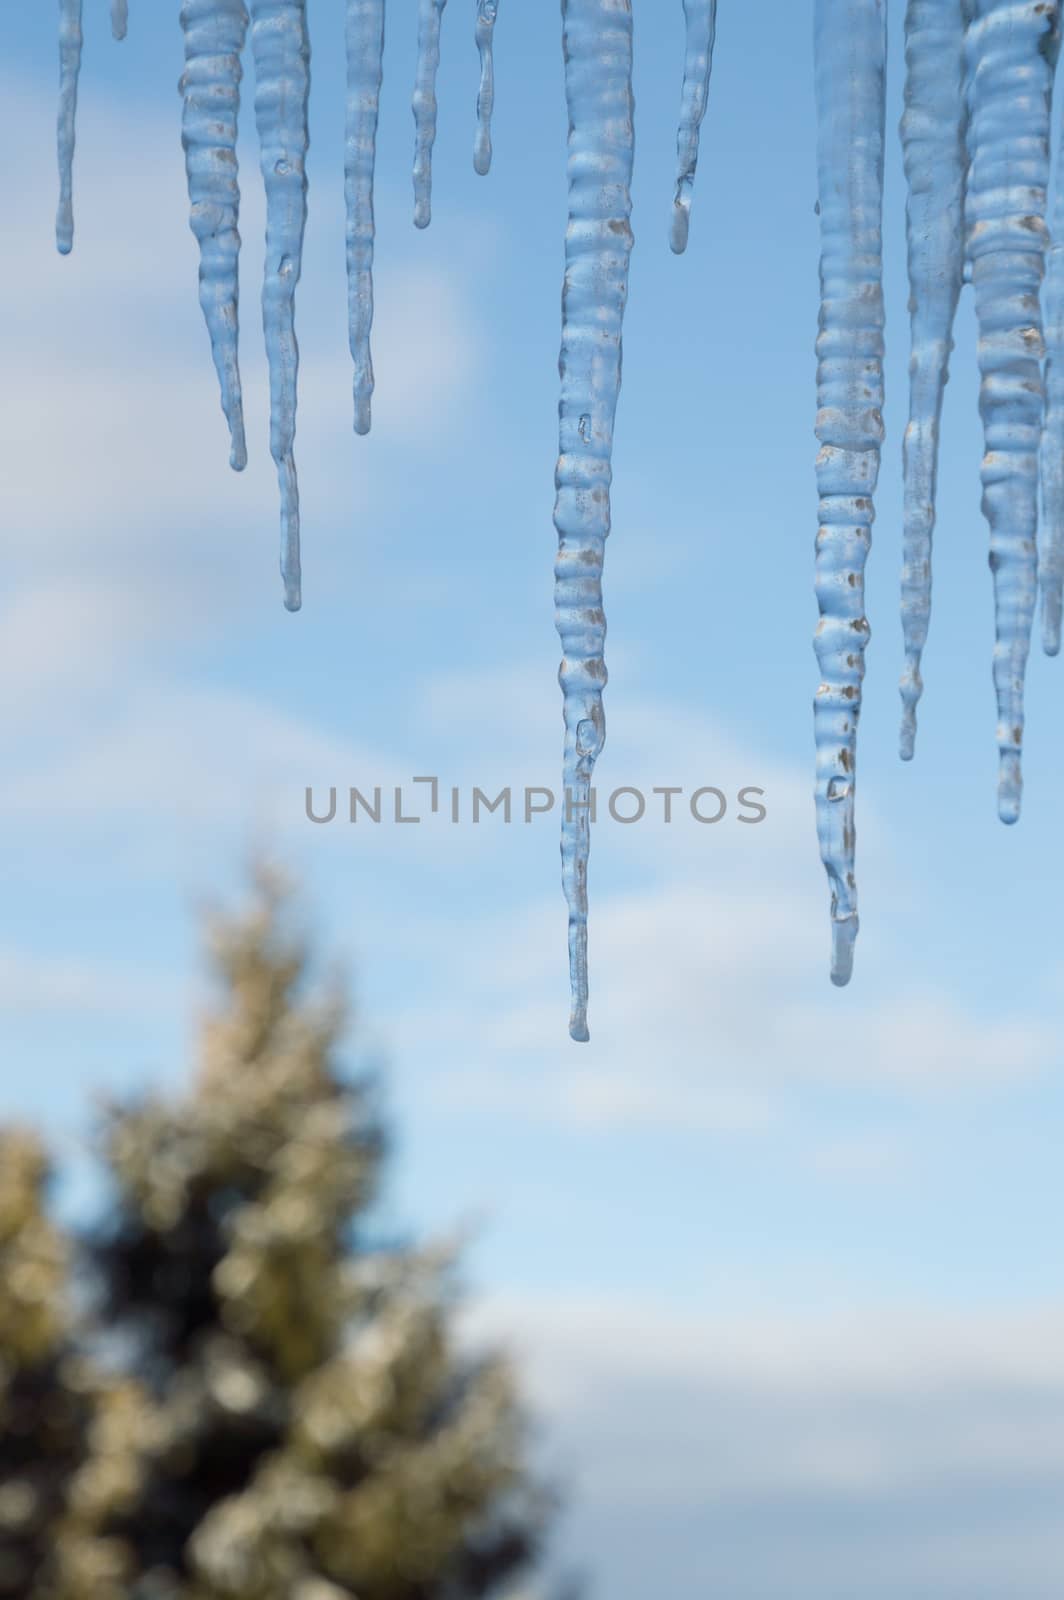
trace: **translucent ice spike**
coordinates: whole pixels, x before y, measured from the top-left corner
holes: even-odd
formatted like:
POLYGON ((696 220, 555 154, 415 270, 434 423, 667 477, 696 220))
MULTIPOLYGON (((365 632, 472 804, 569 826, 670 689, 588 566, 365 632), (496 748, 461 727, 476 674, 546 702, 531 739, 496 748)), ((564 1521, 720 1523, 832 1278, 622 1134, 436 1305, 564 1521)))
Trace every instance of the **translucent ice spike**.
POLYGON ((82 0, 59 0, 59 36, 60 80, 57 139, 60 191, 56 222, 56 244, 60 254, 69 254, 72 248, 74 227, 72 180, 76 133, 76 117, 78 85, 82 53, 82 0))
POLYGON ((931 567, 941 414, 964 266, 963 219, 966 170, 964 75, 964 0, 908 0, 906 19, 906 66, 905 106, 900 129, 908 190, 907 225, 911 334, 909 422, 904 437, 904 547, 901 599, 905 662, 900 688, 903 707, 900 746, 901 759, 913 758, 917 705, 922 692, 921 657, 927 637, 931 605, 931 567))
POLYGON ((1064 162, 1064 120, 1062 116, 1056 159, 1056 189, 1044 297, 1045 341, 1045 415, 1040 454, 1042 517, 1039 568, 1042 602, 1042 642, 1046 654, 1058 655, 1061 643, 1062 597, 1064 590, 1064 182, 1061 167, 1064 162))
POLYGON ((385 12, 385 0, 348 0, 346 29, 347 77, 345 178, 347 259, 350 347, 354 365, 354 429, 362 436, 370 431, 374 380, 370 340, 374 309, 373 288, 374 224, 374 179, 379 103, 382 76, 385 12))
POLYGON ((190 202, 190 226, 200 246, 199 295, 220 385, 222 408, 230 430, 232 468, 242 471, 247 459, 238 353, 239 184, 236 145, 242 71, 241 60, 249 18, 242 0, 184 0, 180 13, 185 49, 185 69, 180 86, 184 101, 182 134, 190 202))
POLYGON ((306 155, 308 146, 309 44, 306 23, 306 0, 252 0, 252 47, 256 73, 255 109, 267 206, 266 253, 262 302, 264 330, 270 377, 271 453, 277 465, 281 499, 281 568, 286 608, 298 611, 301 601, 299 503, 294 451, 299 356, 294 323, 295 291, 299 280, 307 209, 306 155))
POLYGON ((415 153, 413 175, 415 198, 414 224, 423 230, 431 221, 432 156, 437 124, 436 81, 440 58, 440 36, 442 15, 448 0, 419 0, 418 50, 413 101, 413 112, 415 123, 415 153))
POLYGON ((990 529, 990 563, 994 578, 996 621, 994 672, 998 714, 997 739, 1000 753, 998 811, 1003 822, 1016 822, 1021 807, 1021 749, 1024 719, 1024 682, 1036 596, 1038 456, 1043 417, 1042 336, 1039 294, 1045 266, 1051 87, 1059 40, 1058 0, 969 0, 972 15, 967 34, 969 174, 966 201, 967 237, 978 324, 978 356, 981 378, 980 409, 984 424, 983 507, 990 529))
POLYGON ((816 83, 821 247, 817 390, 819 525, 816 547, 816 590, 820 613, 815 645, 822 678, 815 700, 817 822, 821 854, 830 883, 833 938, 831 978, 838 986, 849 982, 858 927, 855 857, 856 740, 868 628, 864 602, 864 568, 870 544, 882 438, 883 365, 882 220, 887 0, 815 0, 816 83))
POLYGON ((677 254, 684 253, 688 240, 692 196, 699 152, 700 131, 706 109, 711 76, 716 27, 717 0, 684 0, 686 31, 686 47, 681 110, 677 144, 677 179, 670 238, 671 249, 677 254))
POLYGON ((120 41, 125 39, 128 26, 128 0, 112 0, 111 9, 111 20, 113 37, 120 41))
POLYGON ((491 123, 494 105, 493 35, 497 16, 498 0, 477 0, 476 27, 475 34, 480 63, 480 81, 476 105, 478 124, 474 150, 474 168, 479 175, 486 175, 490 170, 492 158, 491 123))
POLYGON ((610 529, 610 495, 613 430, 621 377, 621 339, 632 244, 630 188, 633 162, 632 27, 631 0, 563 0, 563 40, 569 125, 568 158, 569 205, 561 355, 560 455, 557 467, 555 521, 559 543, 555 574, 556 623, 564 652, 559 677, 564 697, 565 736, 562 877, 569 913, 569 950, 572 998, 570 1033, 574 1040, 587 1040, 587 881, 592 771, 605 737, 602 694, 607 676, 603 655, 606 629, 601 584, 605 541, 610 529))

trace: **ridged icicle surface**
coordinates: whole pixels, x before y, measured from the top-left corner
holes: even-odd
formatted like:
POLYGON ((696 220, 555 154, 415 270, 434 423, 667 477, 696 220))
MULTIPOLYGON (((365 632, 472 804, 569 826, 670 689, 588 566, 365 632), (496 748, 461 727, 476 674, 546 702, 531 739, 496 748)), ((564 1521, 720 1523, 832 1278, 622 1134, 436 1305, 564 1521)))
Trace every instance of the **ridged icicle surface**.
POLYGON ((560 670, 565 722, 564 793, 561 849, 563 884, 569 911, 569 951, 572 999, 570 1034, 575 1040, 587 1040, 587 880, 592 772, 605 738, 603 703, 605 623, 601 585, 605 542, 610 530, 610 497, 613 430, 621 377, 621 339, 632 244, 630 189, 633 163, 632 0, 563 0, 563 41, 569 125, 568 158, 569 199, 561 356, 560 455, 557 467, 555 519, 559 543, 555 574, 556 623, 564 652, 560 670))
POLYGON ((432 159, 437 127, 437 107, 436 82, 440 59, 440 40, 442 16, 448 0, 419 0, 417 59, 412 107, 415 123, 415 150, 413 176, 415 199, 414 222, 418 228, 426 228, 431 220, 432 178, 432 159))
POLYGON ((60 0, 59 17, 59 42, 60 80, 57 128, 57 147, 60 191, 56 221, 56 245, 61 254, 69 254, 73 245, 74 222, 73 213, 73 165, 76 137, 76 113, 83 40, 82 25, 82 0, 60 0))
POLYGON ((964 267, 964 195, 967 167, 964 79, 964 0, 909 0, 906 16, 906 82, 901 134, 907 186, 907 227, 911 330, 909 419, 904 438, 904 544, 901 609, 905 654, 901 691, 903 709, 899 754, 908 761, 914 754, 917 705, 922 692, 921 659, 928 632, 931 604, 931 568, 941 415, 964 267))
POLYGON ((670 246, 676 254, 684 253, 688 241, 692 195, 699 154, 700 132, 707 105, 712 68, 716 28, 717 0, 684 0, 686 40, 681 109, 677 143, 677 181, 670 235, 670 246))
POLYGON ((983 508, 990 527, 990 563, 994 578, 996 629, 993 673, 997 698, 999 765, 998 809, 1002 822, 1016 822, 1022 801, 1021 750, 1024 721, 1024 680, 1036 599, 1038 459, 1043 416, 1042 331, 1039 299, 1047 246, 1046 201, 1049 174, 1050 98, 1059 37, 1059 6, 1055 0, 970 0, 972 15, 967 34, 969 175, 966 202, 967 238, 977 314, 981 413, 984 425, 983 508))
POLYGON ((1062 102, 1057 145, 1054 206, 1043 299, 1046 357, 1044 373, 1045 385, 1045 415, 1040 458, 1042 513, 1039 570, 1042 599, 1042 642, 1047 655, 1058 655, 1061 643, 1062 597, 1064 590, 1064 184, 1061 169, 1064 158, 1064 96, 1062 102))
POLYGON ((855 866, 855 795, 857 734, 868 629, 864 598, 864 568, 870 544, 882 438, 884 311, 882 287, 882 209, 885 105, 886 0, 815 0, 815 19, 821 302, 817 348, 817 481, 820 500, 816 555, 816 592, 821 616, 814 641, 822 679, 815 700, 817 826, 821 853, 831 887, 832 981, 841 986, 850 980, 858 923, 855 866))
POLYGON ((253 0, 251 37, 256 76, 255 109, 267 206, 265 263, 262 304, 270 384, 270 441, 281 493, 281 568, 286 608, 297 611, 301 601, 299 497, 294 454, 299 356, 294 321, 296 287, 299 281, 307 210, 306 158, 308 145, 309 45, 306 22, 306 0, 253 0))
POLYGON ((222 408, 230 430, 232 468, 242 470, 247 459, 238 354, 239 185, 236 146, 242 70, 241 59, 249 18, 242 0, 184 0, 180 13, 185 49, 185 68, 180 87, 184 98, 182 135, 190 201, 190 226, 200 246, 199 294, 220 386, 222 408))
POLYGON ((480 80, 476 104, 477 118, 477 130, 474 151, 474 168, 478 174, 485 175, 489 172, 492 158, 491 124, 494 106, 494 70, 493 39, 499 0, 477 0, 475 36, 480 65, 480 80))
POLYGON ((346 26, 347 78, 345 168, 346 235, 350 348, 354 366, 354 430, 362 436, 370 431, 374 378, 370 342, 374 310, 373 275, 375 229, 374 212, 374 181, 385 24, 385 0, 348 0, 346 26))

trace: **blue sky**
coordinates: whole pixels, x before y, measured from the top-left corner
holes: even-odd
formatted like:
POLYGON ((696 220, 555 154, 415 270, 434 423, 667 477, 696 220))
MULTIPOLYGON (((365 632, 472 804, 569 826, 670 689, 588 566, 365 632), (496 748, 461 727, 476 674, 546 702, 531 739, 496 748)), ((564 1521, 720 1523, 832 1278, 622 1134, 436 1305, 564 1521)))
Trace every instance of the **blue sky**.
MULTIPOLYGON (((996 823, 991 591, 980 497, 972 307, 964 301, 944 427, 934 613, 916 763, 897 762, 901 457, 907 347, 902 182, 892 137, 887 198, 888 436, 869 579, 870 649, 858 795, 862 931, 851 989, 829 986, 827 905, 811 813, 816 245, 810 2, 723 6, 688 255, 667 250, 682 49, 681 8, 637 0, 635 236, 606 581, 610 681, 600 783, 765 788, 764 825, 597 827, 592 856, 592 1044, 570 1045, 556 826, 313 827, 303 819, 304 786, 388 785, 426 772, 463 787, 556 782, 562 729, 550 587, 566 129, 557 7, 503 0, 497 30, 495 165, 487 181, 471 170, 477 66, 471 6, 452 0, 444 19, 433 226, 412 228, 414 4, 390 7, 379 155, 375 427, 368 441, 352 435, 342 223, 343 24, 340 0, 314 0, 310 226, 297 316, 303 361, 297 450, 304 503, 304 611, 282 611, 258 304, 263 216, 248 87, 243 124, 243 345, 251 464, 234 476, 198 306, 179 137, 177 9, 133 3, 128 42, 112 44, 103 0, 89 0, 75 179, 76 245, 69 261, 53 252, 55 20, 50 7, 9 8, 0 22, 5 334, 0 454, 5 510, 0 682, 7 722, 5 913, 0 946, 5 1115, 40 1119, 74 1151, 90 1090, 181 1081, 202 996, 194 915, 201 897, 232 892, 248 847, 269 844, 301 874, 326 947, 352 963, 365 1053, 385 1063, 399 1142, 393 1214, 422 1228, 478 1216, 470 1325, 515 1342, 573 1497, 561 1544, 609 1600, 870 1596, 1035 1600, 1057 1593, 1064 1554, 1064 1288, 1053 1238, 1062 1196, 1058 820, 1064 753, 1061 664, 1031 656, 1024 820, 1011 831, 996 823)), ((899 116, 901 9, 894 4, 890 131, 899 116)))

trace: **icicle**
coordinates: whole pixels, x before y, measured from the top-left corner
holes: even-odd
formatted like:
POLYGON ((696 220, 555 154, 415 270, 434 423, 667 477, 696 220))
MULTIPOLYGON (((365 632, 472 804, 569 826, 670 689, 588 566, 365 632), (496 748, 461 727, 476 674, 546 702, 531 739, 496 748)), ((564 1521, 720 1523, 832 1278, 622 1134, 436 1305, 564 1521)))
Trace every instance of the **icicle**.
POLYGON ((997 808, 1002 821, 1013 824, 1020 814, 1024 679, 1036 596, 1038 452, 1043 417, 1042 338, 1039 293, 1044 272, 1052 75, 1059 41, 1058 0, 971 0, 972 19, 967 34, 970 168, 965 213, 979 333, 980 403, 986 447, 982 468, 983 508, 990 527, 990 563, 994 578, 996 617, 994 664, 1000 758, 997 808))
POLYGON ((1064 122, 1062 118, 1056 158, 1056 189, 1044 295, 1046 356, 1045 369, 1046 408, 1040 455, 1040 469, 1043 512, 1039 558, 1039 573, 1042 596, 1042 642, 1046 654, 1058 655, 1061 643, 1062 601, 1064 594, 1064 173, 1060 170, 1064 159, 1064 122))
POLYGON ((384 0, 347 0, 347 83, 345 180, 350 350, 354 363, 354 429, 362 436, 370 431, 374 381, 370 341, 373 318, 374 178, 379 102, 382 77, 385 13, 384 0))
POLYGON ((621 376, 621 339, 632 238, 630 224, 633 153, 632 38, 631 0, 563 0, 563 38, 569 126, 569 198, 561 355, 560 454, 556 475, 557 496, 554 517, 559 543, 555 574, 556 623, 564 652, 559 677, 563 692, 565 721, 564 800, 561 847, 563 884, 569 911, 569 951, 572 994, 570 1033, 575 1040, 587 1040, 587 881, 592 771, 605 737, 602 691, 607 677, 603 656, 606 629, 601 584, 605 540, 609 532, 612 437, 621 376))
POLYGON ((60 0, 59 23, 60 83, 58 120, 58 156, 60 191, 56 222, 56 240, 58 252, 65 255, 72 251, 74 226, 72 188, 73 159, 75 150, 77 95, 82 52, 82 0, 60 0))
POLYGON ((699 152, 700 131, 707 105, 715 40, 717 0, 684 0, 686 28, 686 46, 681 113, 677 143, 677 179, 670 242, 673 253, 682 254, 687 248, 692 196, 699 152))
POLYGON ((413 178, 415 197, 414 225, 423 230, 431 221, 432 155, 436 135, 437 115, 436 81, 440 58, 440 36, 442 15, 448 0, 419 0, 418 51, 413 106, 416 134, 413 178))
POLYGON ((905 23, 907 76, 901 134, 908 190, 907 223, 911 337, 909 421, 904 438, 904 549, 901 610, 906 660, 901 682, 903 713, 900 742, 901 759, 912 759, 916 732, 916 709, 922 691, 921 656, 927 637, 931 604, 931 568, 941 412, 964 268, 963 217, 967 158, 965 141, 963 0, 909 0, 905 23))
POLYGON ((476 28, 475 33, 480 63, 480 82, 476 104, 478 127, 474 150, 474 170, 481 175, 486 175, 490 170, 492 158, 491 125, 494 103, 493 35, 497 14, 497 0, 477 0, 476 28))
POLYGON ((180 86, 184 98, 182 141, 185 153, 190 205, 190 226, 200 245, 199 294, 221 390, 221 401, 231 437, 230 465, 242 471, 247 460, 238 354, 239 189, 236 144, 242 70, 241 60, 249 18, 242 0, 183 0, 180 16, 185 48, 185 69, 180 86))
POLYGON ((864 569, 870 542, 882 439, 883 362, 882 227, 886 43, 886 0, 815 0, 819 202, 821 237, 821 305, 818 341, 817 483, 820 498, 816 558, 816 590, 820 613, 815 645, 822 676, 815 703, 817 763, 817 820, 821 854, 830 882, 833 937, 831 980, 841 986, 850 980, 858 926, 855 863, 856 740, 868 629, 864 603, 864 569))
POLYGON ((306 23, 306 0, 252 0, 252 46, 256 72, 255 107, 267 204, 266 253, 262 305, 270 378, 271 418, 271 453, 277 465, 281 497, 281 567, 287 609, 298 610, 301 602, 299 506, 294 449, 299 355, 294 323, 295 293, 300 275, 307 206, 306 152, 308 147, 309 45, 306 23))
POLYGON ((114 39, 120 41, 126 39, 128 23, 128 0, 112 0, 111 7, 111 14, 112 32, 114 39))

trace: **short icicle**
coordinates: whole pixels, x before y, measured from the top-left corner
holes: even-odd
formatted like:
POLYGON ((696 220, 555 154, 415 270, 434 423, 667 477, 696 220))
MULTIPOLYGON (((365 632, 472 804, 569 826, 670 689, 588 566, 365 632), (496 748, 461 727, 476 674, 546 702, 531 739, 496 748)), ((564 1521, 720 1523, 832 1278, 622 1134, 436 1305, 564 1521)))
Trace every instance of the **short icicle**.
POLYGON ((72 251, 74 229, 73 206, 73 163, 75 150, 78 85, 82 54, 82 0, 59 0, 59 39, 60 79, 57 138, 60 191, 56 221, 56 242, 59 253, 66 255, 72 251))
POLYGON ((375 229, 374 212, 374 177, 385 24, 385 0, 348 0, 346 28, 347 78, 345 174, 346 230, 350 349, 354 365, 354 431, 363 436, 370 431, 374 378, 370 342, 374 310, 373 271, 375 229))
POLYGON ((816 546, 816 590, 820 615, 814 643, 822 677, 815 700, 817 823, 821 854, 830 884, 833 940, 831 978, 840 987, 850 981, 858 923, 855 859, 856 745, 868 628, 864 599, 864 570, 870 543, 882 440, 884 309, 882 286, 882 221, 886 56, 886 0, 815 0, 816 92, 818 123, 818 177, 821 242, 821 305, 817 346, 817 409, 819 524, 816 546))
POLYGON ((300 275, 307 208, 306 156, 308 147, 309 45, 306 21, 306 0, 252 0, 252 47, 256 73, 255 109, 267 206, 265 264, 262 303, 263 322, 270 377, 270 440, 281 492, 281 569, 286 609, 297 611, 301 603, 299 498, 294 454, 299 356, 294 324, 295 294, 300 275))
POLYGON ((111 17, 112 33, 115 40, 121 41, 126 38, 128 27, 128 0, 112 0, 111 7, 111 17))
POLYGON ((700 132, 707 105, 712 68, 716 28, 717 0, 684 0, 686 44, 681 110, 677 143, 677 180, 670 236, 671 250, 681 255, 687 248, 693 189, 699 154, 700 132))
POLYGON ((488 175, 492 160, 491 124, 494 106, 494 68, 493 39, 499 0, 477 0, 475 39, 479 55, 480 77, 476 106, 478 124, 474 149, 474 169, 480 175, 488 175))
POLYGON ((185 68, 180 87, 183 97, 183 139, 190 204, 190 227, 200 246, 199 296, 209 335, 231 442, 230 465, 242 471, 247 459, 238 353, 239 184, 236 145, 242 71, 241 60, 249 19, 243 0, 184 0, 179 14, 185 45, 185 68))
POLYGON ((415 151, 413 177, 415 200, 414 222, 419 229, 427 228, 431 219, 432 159, 437 127, 436 82, 440 59, 440 38, 442 18, 447 0, 419 0, 417 63, 412 107, 415 123, 415 151))
POLYGON ((1042 519, 1040 532, 1039 575, 1042 604, 1042 642, 1046 654, 1056 656, 1061 646, 1062 603, 1064 596, 1064 172, 1064 113, 1059 124, 1053 217, 1047 264, 1044 303, 1046 357, 1045 366, 1045 413, 1040 456, 1042 519))
POLYGON ((928 633, 931 605, 931 568, 941 416, 953 339, 953 329, 964 273, 964 192, 967 168, 964 83, 964 0, 908 0, 905 25, 907 73, 901 135, 907 186, 907 225, 911 331, 909 419, 904 438, 904 545, 901 600, 905 661, 900 687, 903 709, 900 743, 901 759, 913 759, 917 707, 922 691, 921 660, 928 633))
POLYGON ((1050 99, 1059 39, 1059 0, 968 0, 972 14, 967 34, 969 175, 966 199, 967 240, 975 297, 985 450, 982 467, 983 509, 990 528, 990 564, 994 579, 996 626, 994 661, 999 756, 998 811, 1002 822, 1015 823, 1021 811, 1021 751, 1024 721, 1024 682, 1037 588, 1038 457, 1043 418, 1042 331, 1039 298, 1047 248, 1046 205, 1049 169, 1050 99))
POLYGON ((592 771, 605 739, 603 691, 607 676, 603 657, 606 627, 602 601, 603 546, 609 533, 612 441, 621 376, 621 341, 632 239, 630 223, 634 133, 631 0, 563 0, 563 40, 569 125, 568 156, 569 203, 561 353, 560 454, 556 474, 555 522, 559 542, 555 573, 556 623, 564 653, 558 677, 563 691, 565 726, 564 792, 561 849, 563 885, 569 912, 569 953, 572 999, 570 1034, 575 1041, 588 1040, 587 889, 592 771))

